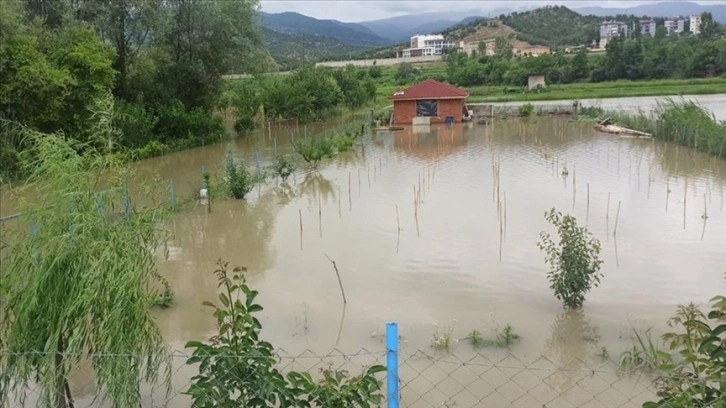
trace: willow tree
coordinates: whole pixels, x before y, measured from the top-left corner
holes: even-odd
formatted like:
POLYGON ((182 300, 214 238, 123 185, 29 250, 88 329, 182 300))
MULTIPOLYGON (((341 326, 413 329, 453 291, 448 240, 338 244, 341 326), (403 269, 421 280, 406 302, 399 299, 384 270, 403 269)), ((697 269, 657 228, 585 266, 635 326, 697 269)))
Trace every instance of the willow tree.
POLYGON ((0 374, 0 402, 2 406, 32 385, 34 392, 39 392, 38 406, 60 408, 73 407, 68 379, 71 370, 83 360, 90 359, 99 391, 98 397, 116 407, 139 407, 141 401, 140 382, 169 382, 169 355, 157 326, 148 309, 150 296, 158 277, 155 267, 155 251, 162 237, 158 227, 164 211, 157 209, 124 211, 124 170, 111 163, 91 145, 79 145, 57 135, 30 134, 33 151, 30 177, 17 196, 29 198, 21 202, 23 216, 8 234, 0 265, 0 374), (105 191, 99 195, 102 183, 105 191))

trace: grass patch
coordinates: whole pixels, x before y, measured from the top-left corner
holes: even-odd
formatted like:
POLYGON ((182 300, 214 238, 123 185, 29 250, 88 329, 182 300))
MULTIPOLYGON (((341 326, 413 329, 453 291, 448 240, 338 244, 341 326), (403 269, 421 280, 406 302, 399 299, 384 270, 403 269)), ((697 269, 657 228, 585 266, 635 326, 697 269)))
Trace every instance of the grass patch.
POLYGON ((501 329, 495 329, 492 338, 484 338, 481 333, 476 329, 471 331, 466 338, 473 347, 478 348, 484 347, 507 348, 518 342, 521 338, 515 331, 511 325, 507 324, 501 329))
POLYGON ((638 371, 650 373, 658 371, 661 367, 672 363, 672 356, 657 346, 652 337, 649 329, 642 334, 633 329, 635 338, 633 343, 630 348, 621 354, 619 365, 619 369, 623 371, 630 372, 638 371))
POLYGON ((631 114, 620 112, 608 112, 607 115, 616 123, 622 126, 652 134, 656 138, 672 142, 721 157, 726 153, 726 121, 717 121, 710 111, 697 103, 690 101, 675 101, 670 99, 658 104, 655 110, 650 114, 641 113, 631 114))

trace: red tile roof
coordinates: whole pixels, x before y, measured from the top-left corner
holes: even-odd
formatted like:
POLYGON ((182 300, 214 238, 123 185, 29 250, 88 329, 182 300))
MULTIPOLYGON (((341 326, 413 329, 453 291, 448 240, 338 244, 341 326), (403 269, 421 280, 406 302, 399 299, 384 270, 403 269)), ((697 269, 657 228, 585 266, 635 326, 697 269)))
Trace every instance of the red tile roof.
POLYGON ((410 87, 402 91, 399 91, 388 97, 393 101, 399 100, 410 100, 433 99, 463 99, 469 96, 467 91, 457 88, 451 85, 434 80, 429 79, 410 87))

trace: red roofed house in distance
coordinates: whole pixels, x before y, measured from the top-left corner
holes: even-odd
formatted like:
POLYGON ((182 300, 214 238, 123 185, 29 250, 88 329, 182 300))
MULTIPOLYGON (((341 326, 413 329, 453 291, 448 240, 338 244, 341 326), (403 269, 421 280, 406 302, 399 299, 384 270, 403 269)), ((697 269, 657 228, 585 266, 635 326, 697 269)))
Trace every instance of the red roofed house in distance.
POLYGON ((430 79, 396 92, 388 98, 393 101, 393 125, 409 125, 413 123, 415 118, 428 118, 429 124, 444 123, 458 123, 470 119, 471 115, 465 104, 465 100, 469 95, 467 91, 455 87, 451 85, 430 79))

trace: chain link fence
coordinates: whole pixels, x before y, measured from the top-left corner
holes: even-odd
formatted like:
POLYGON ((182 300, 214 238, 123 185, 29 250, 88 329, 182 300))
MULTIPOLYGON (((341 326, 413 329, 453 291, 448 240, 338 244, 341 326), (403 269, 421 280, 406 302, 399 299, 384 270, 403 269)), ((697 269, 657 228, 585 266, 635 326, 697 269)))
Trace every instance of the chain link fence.
MULTIPOLYGON (((397 405, 389 405, 386 397, 390 391, 386 372, 377 376, 382 382, 381 394, 385 397, 381 406, 414 408, 441 407, 525 407, 529 408, 556 407, 639 407, 647 401, 656 401, 655 376, 638 373, 621 373, 613 361, 602 360, 598 363, 589 360, 573 359, 564 363, 542 356, 530 360, 521 358, 503 350, 472 350, 468 353, 454 353, 427 349, 398 352, 397 378, 399 400, 397 405)), ((376 365, 386 365, 388 351, 363 349, 353 353, 335 349, 322 354, 307 350, 296 354, 281 350, 276 351, 277 368, 283 372, 302 371, 309 372, 315 380, 322 378, 323 370, 341 371, 350 377, 361 375, 367 368, 376 365)), ((185 393, 192 383, 193 376, 197 374, 197 367, 186 363, 191 354, 187 351, 175 351, 170 354, 171 372, 168 382, 140 385, 143 407, 190 407, 191 399, 185 393)), ((89 356, 83 356, 81 365, 73 371, 70 380, 71 393, 76 407, 99 407, 112 405, 100 401, 89 356)), ((30 385, 22 391, 13 395, 4 406, 21 408, 37 406, 41 392, 38 386, 30 385)), ((1 360, 11 356, 0 352, 1 360)), ((101 356, 109 359, 115 356, 101 356)))

